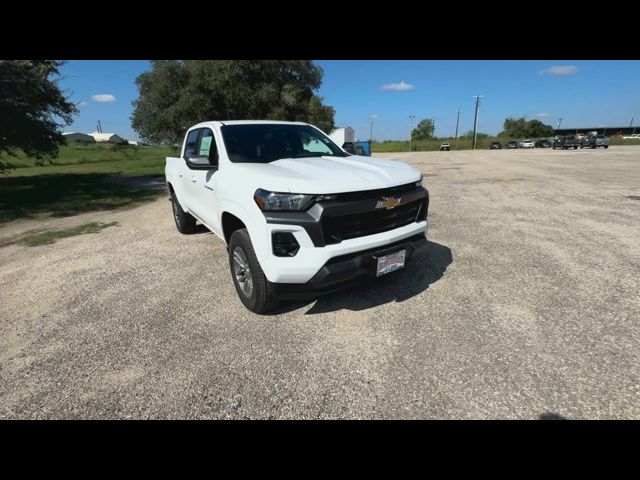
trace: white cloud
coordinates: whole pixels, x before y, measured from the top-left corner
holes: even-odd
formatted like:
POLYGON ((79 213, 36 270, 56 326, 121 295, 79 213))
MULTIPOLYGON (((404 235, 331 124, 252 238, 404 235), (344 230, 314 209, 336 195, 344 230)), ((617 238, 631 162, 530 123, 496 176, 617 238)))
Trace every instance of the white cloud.
POLYGON ((535 116, 538 117, 549 117, 550 115, 551 114, 544 112, 540 112, 542 113, 536 113, 535 116))
POLYGON ((382 90, 403 91, 413 90, 416 87, 412 84, 406 83, 402 81, 398 83, 391 83, 382 85, 382 90))
POLYGON ((546 74, 555 75, 561 75, 563 76, 576 74, 579 70, 578 66, 570 65, 566 65, 564 66, 552 66, 541 70, 540 73, 542 75, 546 74))
POLYGON ((375 120, 380 118, 379 115, 375 114, 370 115, 369 117, 371 120, 375 120))
POLYGON ((84 101, 80 101, 77 105, 79 108, 86 107, 88 104, 88 102, 84 101))
POLYGON ((109 102, 114 102, 116 101, 116 97, 114 95, 110 94, 96 94, 91 97, 92 100, 96 102, 104 103, 109 102))

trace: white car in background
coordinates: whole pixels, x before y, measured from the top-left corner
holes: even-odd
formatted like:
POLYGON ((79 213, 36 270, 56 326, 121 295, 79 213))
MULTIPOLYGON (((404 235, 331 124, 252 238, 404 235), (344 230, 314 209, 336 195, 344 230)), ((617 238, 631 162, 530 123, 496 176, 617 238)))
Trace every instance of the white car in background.
POLYGON ((524 139, 526 140, 522 140, 519 144, 519 148, 529 148, 533 149, 535 146, 533 141, 528 139, 524 139))

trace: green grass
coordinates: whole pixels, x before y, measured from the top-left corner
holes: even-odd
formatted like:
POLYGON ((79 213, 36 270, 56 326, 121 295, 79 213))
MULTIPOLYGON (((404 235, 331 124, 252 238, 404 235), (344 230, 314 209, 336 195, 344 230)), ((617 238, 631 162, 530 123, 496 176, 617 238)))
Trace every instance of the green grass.
POLYGON ((611 140, 610 145, 640 145, 640 139, 626 140, 619 137, 612 137, 611 140))
POLYGON ((17 219, 68 216, 90 211, 106 210, 134 206, 155 198, 163 192, 112 181, 114 177, 143 177, 164 175, 165 156, 178 155, 178 149, 170 147, 141 147, 100 144, 87 145, 71 144, 61 147, 58 158, 44 165, 35 165, 36 161, 22 154, 15 157, 5 155, 0 158, 0 162, 9 163, 13 168, 0 173, 0 224, 17 219))
POLYGON ((36 165, 36 160, 19 153, 16 157, 6 155, 0 156, 0 162, 7 162, 12 168, 1 175, 16 176, 29 176, 60 173, 66 174, 79 173, 105 173, 116 175, 136 176, 141 175, 162 175, 164 171, 165 157, 179 154, 179 149, 175 147, 136 147, 127 145, 91 144, 85 145, 79 143, 61 146, 58 158, 41 166, 36 165))
POLYGON ((97 233, 106 228, 116 225, 118 222, 105 223, 101 222, 91 222, 66 229, 57 229, 39 230, 31 231, 15 237, 3 240, 0 239, 0 248, 14 244, 24 245, 30 247, 53 244, 59 239, 86 234, 97 233))

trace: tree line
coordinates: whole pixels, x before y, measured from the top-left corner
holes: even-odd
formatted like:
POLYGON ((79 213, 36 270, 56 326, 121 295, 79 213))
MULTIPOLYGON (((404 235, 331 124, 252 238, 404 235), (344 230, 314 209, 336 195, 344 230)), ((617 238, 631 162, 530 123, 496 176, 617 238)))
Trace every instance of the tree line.
MULTIPOLYGON (((172 144, 180 141, 188 127, 203 120, 266 119, 310 122, 328 133, 334 129, 334 108, 323 103, 323 99, 315 93, 322 83, 323 73, 322 68, 307 60, 262 60, 258 61, 204 60, 170 61, 151 61, 151 70, 140 74, 135 81, 140 95, 133 103, 132 126, 143 141, 160 144, 172 144)), ((71 124, 79 109, 59 87, 60 68, 65 62, 50 60, 0 60, 0 154, 14 155, 18 149, 37 159, 55 158, 64 139, 61 129, 71 124)), ((7 162, 0 159, 0 170, 8 167, 7 162)))

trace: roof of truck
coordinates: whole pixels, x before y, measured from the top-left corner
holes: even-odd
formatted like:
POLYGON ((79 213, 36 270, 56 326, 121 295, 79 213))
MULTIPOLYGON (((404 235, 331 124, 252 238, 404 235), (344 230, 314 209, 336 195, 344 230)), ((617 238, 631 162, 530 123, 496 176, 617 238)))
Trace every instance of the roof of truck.
POLYGON ((203 126, 209 124, 234 125, 261 124, 284 124, 305 125, 309 125, 305 122, 292 122, 288 121, 268 120, 211 120, 209 121, 204 121, 197 124, 189 128, 193 128, 197 126, 203 126))

